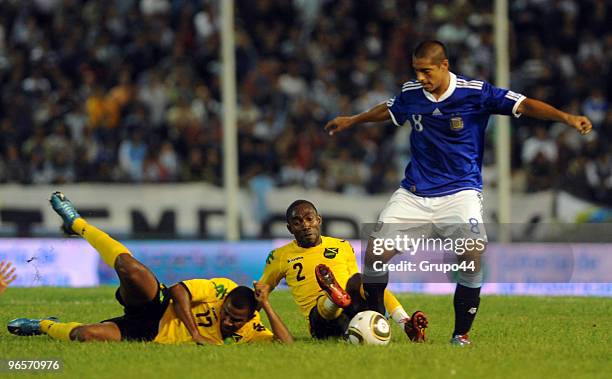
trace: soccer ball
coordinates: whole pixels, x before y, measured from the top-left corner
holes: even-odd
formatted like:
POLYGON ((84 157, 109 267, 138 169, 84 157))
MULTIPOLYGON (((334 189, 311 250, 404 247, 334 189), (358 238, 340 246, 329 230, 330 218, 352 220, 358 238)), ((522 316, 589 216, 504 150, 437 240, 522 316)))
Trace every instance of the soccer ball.
POLYGON ((391 328, 386 318, 378 312, 369 310, 367 311, 360 312, 353 317, 349 324, 346 334, 346 339, 353 344, 376 345, 385 345, 389 343, 391 336, 391 328))

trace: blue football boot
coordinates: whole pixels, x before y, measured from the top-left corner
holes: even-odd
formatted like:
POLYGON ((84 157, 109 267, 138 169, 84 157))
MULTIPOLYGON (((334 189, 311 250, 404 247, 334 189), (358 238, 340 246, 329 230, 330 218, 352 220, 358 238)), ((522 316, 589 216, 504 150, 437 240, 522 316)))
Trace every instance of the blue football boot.
POLYGON ((81 217, 77 211, 72 203, 67 199, 63 193, 58 191, 52 194, 49 200, 54 211, 62 218, 63 222, 62 228, 65 233, 69 235, 74 235, 78 234, 72 230, 72 226, 75 220, 81 217))
POLYGON ((43 320, 59 321, 59 319, 55 317, 49 317, 41 319, 19 318, 13 320, 8 323, 7 328, 10 333, 21 336, 31 336, 38 335, 42 334, 40 327, 40 322, 43 320))

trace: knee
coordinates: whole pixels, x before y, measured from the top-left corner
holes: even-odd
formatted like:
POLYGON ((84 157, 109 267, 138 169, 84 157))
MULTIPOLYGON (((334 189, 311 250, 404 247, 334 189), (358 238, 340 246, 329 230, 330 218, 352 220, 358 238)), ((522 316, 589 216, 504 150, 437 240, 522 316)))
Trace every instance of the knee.
POLYGON ((473 288, 480 288, 483 284, 484 274, 479 270, 475 272, 459 271, 458 274, 458 283, 466 287, 473 288))
POLYGON ((142 264, 141 264, 129 254, 122 254, 117 257, 115 264, 115 268, 120 278, 135 279, 139 277, 142 273, 146 271, 142 264))
POLYGON ((359 294, 362 282, 362 275, 359 273, 357 273, 352 276, 351 276, 347 282, 345 290, 353 298, 355 294, 359 294))

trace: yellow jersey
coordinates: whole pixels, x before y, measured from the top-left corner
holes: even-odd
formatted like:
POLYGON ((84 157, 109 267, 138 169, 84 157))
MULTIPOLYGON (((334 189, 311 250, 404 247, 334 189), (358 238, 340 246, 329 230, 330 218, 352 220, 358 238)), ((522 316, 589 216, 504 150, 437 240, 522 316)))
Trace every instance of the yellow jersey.
MULTIPOLYGON (((236 283, 226 278, 214 278, 209 280, 205 279, 197 279, 187 280, 182 282, 187 288, 191 295, 191 311, 194 315, 198 329, 201 335, 214 341, 218 344, 228 342, 243 343, 265 341, 271 341, 274 334, 262 324, 259 313, 255 312, 254 317, 230 337, 224 340, 221 334, 219 313, 224 300, 231 290, 237 287, 236 283)), ((192 343, 192 338, 184 323, 176 315, 172 301, 171 301, 160 321, 159 330, 154 342, 166 344, 192 343)))
POLYGON ((315 276, 315 267, 319 264, 326 264, 332 271, 339 284, 344 288, 349 278, 359 271, 353 249, 349 242, 337 238, 322 236, 322 243, 314 247, 308 248, 299 247, 295 240, 288 244, 270 252, 266 260, 266 264, 260 282, 267 283, 274 289, 284 277, 291 291, 294 300, 299 307, 303 315, 307 317, 312 308, 316 305, 317 298, 324 293, 320 288, 315 276))

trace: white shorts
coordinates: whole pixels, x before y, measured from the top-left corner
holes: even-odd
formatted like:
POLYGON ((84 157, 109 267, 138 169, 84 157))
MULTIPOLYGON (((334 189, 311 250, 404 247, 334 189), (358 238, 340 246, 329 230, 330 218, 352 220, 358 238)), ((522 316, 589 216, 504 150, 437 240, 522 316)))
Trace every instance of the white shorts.
POLYGON ((375 238, 387 238, 400 231, 405 233, 410 230, 412 234, 424 235, 426 237, 446 237, 481 238, 486 241, 486 233, 483 222, 483 198, 481 193, 475 190, 464 190, 451 195, 436 197, 420 197, 401 187, 392 195, 379 216, 378 223, 371 236, 375 238))

